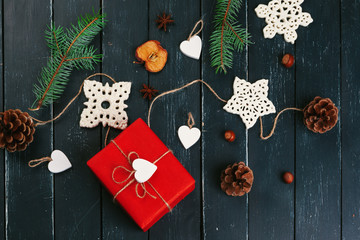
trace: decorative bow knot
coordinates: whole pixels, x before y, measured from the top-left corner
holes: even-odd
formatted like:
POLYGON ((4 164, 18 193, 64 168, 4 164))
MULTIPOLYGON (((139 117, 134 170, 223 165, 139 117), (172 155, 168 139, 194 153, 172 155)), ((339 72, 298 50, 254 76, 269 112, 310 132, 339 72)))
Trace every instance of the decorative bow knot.
MULTIPOLYGON (((117 184, 122 184, 126 182, 128 183, 116 193, 113 198, 114 201, 120 193, 137 180, 134 176, 137 170, 133 168, 132 170, 120 165, 114 168, 112 174, 112 180, 117 184), (117 181, 115 177, 116 172, 121 169, 122 169, 128 172, 129 172, 129 174, 126 179, 125 179, 121 181, 117 181)), ((164 203, 171 212, 172 208, 170 206, 160 194, 153 186, 148 180, 144 182, 137 182, 135 188, 135 192, 138 198, 143 198, 147 195, 148 195, 154 199, 158 198, 147 191, 145 183, 147 183, 164 203), (139 187, 140 185, 143 190, 143 194, 139 194, 139 187)), ((131 166, 134 167, 130 158, 134 153, 137 157, 134 161, 141 158, 139 156, 137 153, 133 151, 126 155, 120 147, 118 146, 116 142, 112 140, 111 142, 112 142, 128 161, 131 166)), ((152 163, 154 165, 166 155, 173 151, 169 150, 166 152, 152 163)))

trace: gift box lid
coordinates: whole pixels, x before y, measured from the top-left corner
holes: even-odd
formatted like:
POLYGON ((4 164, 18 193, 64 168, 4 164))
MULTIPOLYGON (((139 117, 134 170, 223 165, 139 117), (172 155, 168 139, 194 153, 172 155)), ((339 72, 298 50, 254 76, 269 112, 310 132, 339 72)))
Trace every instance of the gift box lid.
POLYGON ((111 142, 91 159, 87 163, 87 164, 113 196, 117 195, 116 199, 120 204, 143 230, 146 231, 156 222, 171 209, 195 188, 195 181, 182 165, 165 145, 147 125, 143 120, 139 118, 129 126, 113 140, 115 143, 111 142), (131 152, 136 152, 130 156, 131 161, 138 157, 146 160, 152 163, 156 161, 157 170, 144 185, 148 193, 142 198, 144 191, 141 185, 134 181, 126 187, 127 184, 134 179, 133 173, 127 181, 125 181, 133 169, 127 158, 121 152, 117 147, 119 147, 127 157, 131 152), (118 170, 114 171, 115 167, 118 170))

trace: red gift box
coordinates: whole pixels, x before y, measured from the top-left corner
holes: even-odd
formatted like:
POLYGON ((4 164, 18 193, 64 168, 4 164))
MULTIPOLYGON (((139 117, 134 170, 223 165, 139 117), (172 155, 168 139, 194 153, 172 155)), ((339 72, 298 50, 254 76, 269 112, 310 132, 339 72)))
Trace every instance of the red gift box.
POLYGON ((195 181, 192 177, 164 144, 146 124, 142 119, 139 119, 129 126, 102 150, 86 163, 110 192, 140 227, 145 232, 164 215, 168 212, 187 195, 195 188, 195 181), (144 182, 142 186, 134 178, 134 171, 130 162, 137 158, 136 155, 140 158, 155 164, 157 168, 155 172, 147 182, 144 182))

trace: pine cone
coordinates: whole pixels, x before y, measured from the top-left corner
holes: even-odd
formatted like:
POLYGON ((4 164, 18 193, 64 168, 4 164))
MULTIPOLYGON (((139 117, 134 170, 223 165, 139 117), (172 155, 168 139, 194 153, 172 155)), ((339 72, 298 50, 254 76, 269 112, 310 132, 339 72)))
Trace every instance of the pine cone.
POLYGON ((227 195, 232 196, 241 196, 245 194, 246 193, 250 192, 253 182, 254 177, 253 175, 253 171, 247 166, 246 166, 244 162, 238 162, 240 163, 235 163, 231 165, 228 165, 226 169, 222 171, 221 176, 221 188, 227 195))
POLYGON ((336 124, 338 120, 338 108, 334 104, 329 98, 322 98, 318 96, 304 108, 304 123, 308 129, 316 133, 324 133, 328 131, 333 128, 336 124))
POLYGON ((9 152, 22 151, 26 149, 28 145, 33 141, 33 135, 35 131, 34 123, 32 119, 27 112, 23 112, 18 109, 14 110, 10 109, 0 113, 0 148, 6 148, 9 152))

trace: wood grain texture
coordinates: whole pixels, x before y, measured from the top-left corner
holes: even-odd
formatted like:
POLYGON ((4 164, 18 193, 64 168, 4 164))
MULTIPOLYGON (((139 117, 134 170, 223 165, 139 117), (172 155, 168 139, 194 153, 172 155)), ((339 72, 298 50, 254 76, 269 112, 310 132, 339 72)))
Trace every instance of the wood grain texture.
MULTIPOLYGON (((148 73, 141 67, 137 64, 134 64, 135 58, 135 51, 137 46, 148 40, 148 11, 147 7, 141 8, 137 8, 143 4, 148 5, 142 0, 134 0, 130 1, 103 1, 103 12, 106 13, 108 21, 107 25, 103 32, 103 51, 104 57, 102 67, 102 71, 115 78, 116 81, 128 81, 132 82, 130 98, 124 103, 130 106, 126 109, 129 119, 129 125, 138 118, 144 119, 148 108, 148 102, 142 98, 139 91, 142 87, 142 83, 148 84, 148 73), (136 27, 129 27, 129 23, 136 23, 136 27)), ((148 233, 144 233, 121 207, 118 203, 113 203, 113 197, 103 187, 102 196, 102 213, 103 239, 131 239, 135 240, 140 239, 148 239, 148 233)), ((116 137, 120 132, 119 130, 112 130, 110 136, 112 138, 116 137)), ((102 79, 106 82, 109 80, 102 79)))
MULTIPOLYGON (((202 88, 202 119, 203 123, 202 152, 203 217, 204 216, 203 228, 204 232, 204 239, 232 239, 235 235, 237 239, 247 239, 248 235, 248 201, 247 196, 241 197, 229 197, 220 189, 220 178, 221 172, 227 165, 241 161, 248 162, 247 153, 247 132, 238 115, 231 114, 223 110, 224 103, 220 101, 204 86, 202 88), (231 143, 227 142, 224 138, 224 132, 227 130, 233 130, 236 135, 236 140, 231 143)), ((228 69, 228 74, 215 74, 215 69, 210 66, 209 41, 210 36, 213 30, 213 24, 212 24, 216 1, 202 1, 202 15, 205 22, 205 26, 203 33, 202 78, 212 86, 219 96, 226 100, 230 99, 233 94, 233 86, 234 76, 247 79, 247 50, 242 53, 234 52, 234 56, 233 69, 228 69)), ((244 1, 244 5, 240 10, 238 16, 240 24, 246 26, 247 22, 247 1, 244 1)))
MULTIPOLYGON (((44 39, 44 31, 53 18, 56 25, 67 27, 76 22, 78 16, 100 9, 107 14, 107 26, 92 44, 104 54, 103 62, 93 71, 74 71, 62 98, 52 105, 31 115, 46 120, 59 113, 78 90, 83 79, 92 73, 101 71, 120 81, 132 81, 131 95, 126 102, 130 124, 140 117, 146 119, 150 101, 143 99, 140 91, 144 82, 163 92, 178 87, 200 78, 209 83, 225 101, 233 95, 234 76, 253 82, 262 78, 269 79, 269 97, 278 111, 286 107, 303 107, 316 96, 330 97, 340 109, 340 120, 333 130, 324 134, 314 134, 304 126, 302 113, 286 112, 280 118, 274 136, 265 141, 259 139, 259 123, 247 131, 239 116, 224 112, 222 103, 204 86, 197 84, 175 94, 163 97, 156 102, 151 117, 151 127, 196 180, 196 189, 144 234, 135 223, 118 204, 112 203, 112 197, 86 165, 87 161, 104 147, 105 129, 100 126, 93 129, 79 128, 79 122, 86 98, 82 93, 59 121, 37 128, 34 141, 26 151, 19 153, 0 152, 0 158, 4 161, 0 166, 0 239, 118 239, 145 240, 242 239, 246 240, 269 239, 317 239, 360 239, 360 197, 359 130, 356 124, 359 117, 360 70, 358 66, 360 23, 360 0, 304 1, 302 7, 304 12, 309 12, 314 20, 308 27, 299 27, 295 45, 285 42, 282 36, 277 35, 272 39, 264 39, 262 31, 266 21, 257 17, 253 9, 259 4, 267 4, 270 0, 243 1, 237 20, 248 28, 254 43, 242 53, 234 53, 234 67, 226 74, 215 74, 215 69, 210 67, 209 38, 213 29, 213 16, 216 0, 175 0, 171 1, 151 0, 89 0, 15 0, 0 3, 1 22, 0 55, 0 109, 19 108, 25 112, 35 98, 31 90, 41 70, 51 54, 44 39), (245 161, 254 172, 255 179, 252 191, 243 198, 228 197, 220 188, 220 173, 230 163, 245 161), (149 40, 158 40, 168 52, 168 61, 161 73, 148 73, 142 65, 133 64, 136 47, 149 40), (74 166, 66 172, 54 175, 49 173, 45 164, 31 170, 27 165, 28 160, 50 155, 53 149, 61 149, 69 158, 74 166), (184 56, 179 49, 179 44, 188 37, 194 25, 201 17, 205 23, 201 36, 203 42, 201 60, 195 60, 184 56), (186 124, 188 111, 194 115, 196 126, 203 132, 200 141, 186 151, 177 137, 177 128, 186 124), (163 12, 172 14, 175 23, 168 26, 168 31, 158 30, 154 19, 163 12), (286 52, 295 55, 295 66, 287 70, 279 63, 286 52), (289 185, 282 182, 281 176, 284 171, 292 171, 296 177, 294 183, 289 185), (223 135, 225 130, 233 130, 236 135, 235 143, 226 142, 223 135)), ((274 118, 274 114, 264 117, 264 132, 269 133, 274 118)), ((110 139, 119 134, 119 130, 111 130, 110 139)), ((111 83, 106 78, 95 78, 99 81, 111 83)))
MULTIPOLYGON (((83 93, 79 97, 69 108, 62 118, 55 122, 54 137, 54 147, 64 152, 72 163, 72 168, 65 172, 55 176, 55 236, 59 239, 96 239, 101 238, 101 190, 99 182, 85 163, 101 149, 100 133, 102 125, 92 129, 80 128, 79 123, 80 119, 80 115, 84 107, 83 103, 87 100, 83 93)), ((77 24, 77 17, 86 14, 91 14, 93 10, 98 12, 99 6, 99 1, 95 0, 84 2, 68 0, 69 1, 55 1, 54 6, 54 21, 57 26, 70 27, 70 24, 77 24)), ((98 65, 94 71, 73 71, 63 96, 60 101, 54 105, 54 112, 56 116, 66 105, 72 97, 76 95, 84 79, 88 76, 100 70, 98 65)), ((96 48, 100 50, 100 36, 97 36, 91 44, 96 48)), ((99 77, 94 79, 100 81, 99 77)))
MULTIPOLYGON (((287 171, 294 172, 295 155, 294 128, 294 112, 289 111, 285 113, 280 117, 278 126, 273 136, 267 140, 261 140, 259 136, 260 130, 259 120, 249 131, 249 143, 248 147, 249 155, 249 164, 254 172, 254 186, 249 196, 249 239, 294 239, 294 202, 295 184, 288 185, 283 182, 282 178, 282 174, 287 171)), ((268 79, 268 87, 269 85, 268 97, 273 103, 278 112, 285 108, 294 106, 295 100, 294 92, 295 88, 295 67, 288 69, 281 64, 281 58, 286 53, 294 54, 294 46, 284 41, 283 35, 277 35, 272 39, 265 39, 263 35, 263 29, 266 25, 264 19, 257 17, 254 9, 264 1, 258 0, 256 1, 249 1, 249 30, 253 36, 253 40, 255 44, 249 47, 249 82, 253 83, 260 79, 268 79)), ((275 114, 271 114, 263 117, 264 129, 264 136, 269 133, 273 124, 275 114)))
MULTIPOLYGON (((341 194, 340 121, 330 132, 323 134, 316 134, 310 131, 304 126, 301 115, 297 115, 296 126, 296 206, 295 233, 297 239, 339 239, 341 234, 341 194)), ((298 38, 296 44, 296 105, 305 107, 315 96, 330 97, 335 104, 340 107, 340 34, 339 1, 320 2, 306 1, 302 5, 303 11, 308 12, 314 17, 314 22, 306 28, 302 27, 298 29, 298 38), (324 7, 328 10, 323 11, 324 7)))
MULTIPOLYGON (((53 239, 52 213, 53 207, 52 176, 46 168, 40 167, 33 169, 28 167, 27 162, 32 159, 46 156, 51 152, 52 142, 52 125, 47 125, 36 129, 34 140, 24 152, 6 153, 5 158, 5 193, 6 239, 53 239)), ((18 108, 25 111, 30 107, 35 98, 31 90, 43 65, 47 62, 50 52, 46 45, 43 35, 46 25, 50 23, 51 9, 50 2, 46 0, 27 1, 8 1, 4 2, 4 45, 5 68, 4 73, 4 109, 18 108)), ((41 119, 47 119, 51 117, 51 108, 46 108, 33 115, 41 119)))
MULTIPOLYGON (((1 149, 0 150, 0 162, 1 160, 0 169, 0 173, 2 177, 0 179, 0 196, 4 196, 0 198, 0 234, 3 238, 4 239, 6 238, 5 231, 5 177, 5 150, 1 149)), ((4 89, 3 68, 4 64, 3 57, 3 31, 1 31, 0 34, 1 35, 0 40, 0 47, 1 45, 0 52, 0 84, 1 88, 0 93, 0 111, 4 111, 4 89)), ((1 0, 0 13, 0 25, 2 28, 3 24, 3 3, 1 0)))
MULTIPOLYGON (((200 103, 200 86, 196 85, 177 93, 163 97, 154 106, 151 118, 151 127, 158 136, 169 148, 173 150, 174 154, 194 178, 196 182, 195 190, 187 196, 169 213, 162 218, 150 231, 150 239, 199 239, 201 234, 199 230, 201 226, 201 209, 200 190, 201 176, 200 163, 201 159, 200 152, 200 141, 186 151, 182 145, 177 135, 177 129, 182 125, 186 124, 188 116, 188 112, 191 112, 195 120, 196 126, 200 127, 201 112, 200 103)), ((195 79, 200 78, 200 62, 185 56, 180 52, 179 47, 180 43, 187 38, 193 27, 200 17, 200 4, 191 0, 173 1, 149 0, 149 40, 158 40, 168 53, 168 60, 164 69, 158 73, 149 73, 149 84, 153 86, 161 92, 179 87, 195 79), (164 13, 171 14, 176 23, 168 26, 167 32, 158 29, 155 21, 158 15, 164 13)))
POLYGON ((342 83, 341 87, 341 130, 342 142, 341 146, 342 160, 342 239, 346 240, 359 238, 360 224, 360 191, 358 187, 360 183, 360 161, 359 163, 360 150, 358 146, 360 139, 360 131, 357 125, 357 120, 360 115, 360 100, 359 95, 360 87, 359 83, 360 73, 359 65, 354 62, 360 55, 360 25, 354 23, 359 23, 360 17, 360 1, 343 0, 341 11, 341 79, 342 83))

